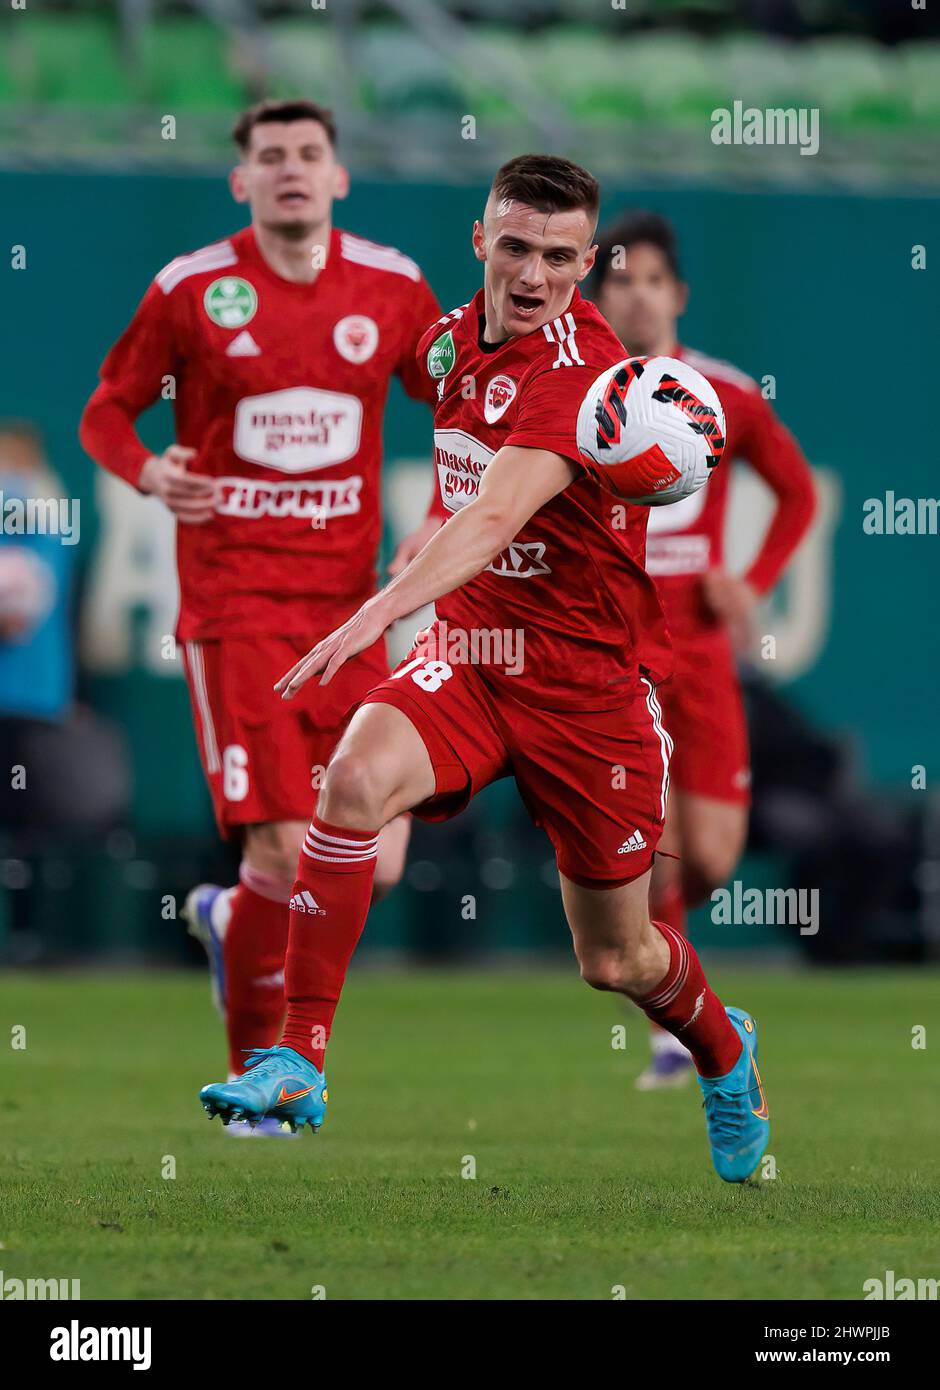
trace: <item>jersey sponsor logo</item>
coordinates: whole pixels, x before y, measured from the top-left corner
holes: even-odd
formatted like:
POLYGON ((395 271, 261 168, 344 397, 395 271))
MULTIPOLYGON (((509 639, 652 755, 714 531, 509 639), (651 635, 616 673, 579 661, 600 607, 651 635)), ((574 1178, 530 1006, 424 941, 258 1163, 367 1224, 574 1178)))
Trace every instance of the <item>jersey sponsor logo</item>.
POLYGON ((484 418, 489 425, 498 421, 515 398, 517 389, 516 382, 511 378, 505 375, 499 375, 491 379, 487 387, 484 400, 484 418))
POLYGON ((672 575, 687 575, 704 573, 710 566, 711 546, 710 538, 706 535, 647 537, 646 570, 653 577, 672 575))
POLYGON ((363 481, 362 476, 355 476, 345 479, 319 482, 303 481, 279 483, 233 477, 220 477, 215 482, 221 498, 214 508, 218 514, 255 520, 266 517, 307 519, 317 528, 330 518, 357 514, 361 510, 360 493, 363 481))
POLYGON ((236 408, 233 447, 238 457, 287 473, 309 472, 346 461, 359 451, 363 412, 361 400, 352 395, 307 387, 299 387, 262 395, 243 398, 236 408))
POLYGON ((493 451, 462 430, 453 429, 435 431, 435 457, 442 499, 446 508, 452 512, 458 511, 476 497, 480 479, 486 467, 494 455, 493 451))
POLYGON ((254 317, 258 306, 258 296, 253 286, 246 280, 233 276, 224 276, 213 281, 206 289, 203 302, 207 314, 212 321, 224 328, 241 328, 254 317))
POLYGON ((705 507, 709 494, 704 486, 691 495, 667 506, 649 508, 648 535, 672 533, 688 530, 698 519, 705 507))
POLYGON ((689 529, 698 523, 707 502, 707 488, 701 488, 692 495, 666 507, 651 508, 648 521, 646 563, 647 572, 652 576, 700 574, 709 569, 711 562, 711 541, 707 534, 700 533, 688 534, 689 529))
POLYGON ((517 578, 528 578, 551 573, 551 569, 544 561, 545 543, 538 541, 521 542, 515 541, 486 567, 487 571, 501 576, 517 578))
POLYGON ((336 322, 333 333, 334 347, 345 360, 356 365, 364 363, 374 355, 379 341, 379 330, 374 320, 364 315, 349 315, 336 322))
POLYGON ((233 357, 255 356, 260 355, 261 350, 248 330, 243 330, 236 338, 231 341, 226 349, 226 356, 233 357))
POLYGON ((427 366, 429 374, 435 378, 445 378, 453 367, 456 360, 456 351, 452 332, 449 330, 433 341, 427 355, 427 366))

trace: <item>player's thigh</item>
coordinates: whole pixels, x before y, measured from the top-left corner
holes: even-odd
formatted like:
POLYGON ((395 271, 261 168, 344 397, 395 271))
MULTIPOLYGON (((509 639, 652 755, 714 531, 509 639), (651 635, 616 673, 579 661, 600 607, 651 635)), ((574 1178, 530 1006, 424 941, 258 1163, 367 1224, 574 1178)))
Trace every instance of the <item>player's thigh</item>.
POLYGON ((696 906, 731 876, 743 850, 747 834, 749 808, 746 802, 725 800, 683 791, 678 798, 675 809, 679 835, 682 874, 687 905, 696 906))
POLYGON ((627 884, 607 889, 590 889, 561 875, 562 897, 575 951, 583 979, 595 988, 621 991, 641 997, 653 990, 669 969, 669 950, 661 934, 651 926, 648 907, 650 875, 648 871, 627 884))
POLYGON ((492 695, 474 664, 437 660, 437 623, 419 635, 418 643, 388 678, 371 690, 356 719, 367 709, 381 709, 397 716, 409 730, 409 747, 416 748, 415 737, 422 747, 420 784, 410 785, 408 797, 399 799, 397 810, 412 809, 417 816, 428 821, 444 821, 461 812, 478 790, 509 773, 506 747, 495 716, 492 695))
POLYGON ((318 816, 333 824, 369 830, 385 824, 433 795, 435 787, 434 768, 425 743, 411 719, 399 709, 388 703, 366 702, 356 711, 341 738, 328 767, 318 802, 318 816))
POLYGON ((498 711, 505 724, 513 771, 523 799, 535 823, 545 829, 554 846, 559 873, 586 888, 609 889, 648 875, 662 830, 667 801, 670 743, 662 727, 654 688, 643 681, 633 698, 617 709, 595 711, 536 710, 502 695, 498 711))

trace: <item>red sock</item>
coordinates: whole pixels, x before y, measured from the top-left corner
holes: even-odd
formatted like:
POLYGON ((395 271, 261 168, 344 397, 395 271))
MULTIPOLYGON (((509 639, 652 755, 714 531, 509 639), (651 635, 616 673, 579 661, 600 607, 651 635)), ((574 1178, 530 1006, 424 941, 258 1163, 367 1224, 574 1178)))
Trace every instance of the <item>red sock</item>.
POLYGON ((361 935, 369 909, 375 870, 378 832, 364 832, 330 825, 315 815, 307 832, 290 906, 290 929, 285 974, 288 1009, 282 1041, 322 1069, 324 1051, 350 960, 361 935))
POLYGON ((240 870, 240 883, 227 894, 231 914, 221 943, 225 972, 225 1019, 229 1050, 229 1070, 239 1075, 245 1070, 245 1049, 273 1046, 277 1041, 285 1007, 284 984, 284 963, 287 946, 290 887, 243 864, 240 870))
POLYGON ((670 948, 670 964, 666 974, 653 992, 644 999, 635 1001, 650 1019, 678 1038, 690 1051, 698 1073, 704 1077, 722 1076, 731 1070, 740 1056, 742 1044, 720 1001, 708 984, 696 953, 688 941, 663 922, 655 921, 651 924, 662 934, 670 948))
MULTIPOLYGON (((686 925, 686 908, 680 880, 676 878, 651 894, 650 911, 652 919, 666 924, 683 937, 687 936, 686 925)), ((685 1045, 677 1040, 673 1041, 659 1024, 651 1021, 651 1030, 654 1035, 659 1035, 659 1041, 654 1044, 654 1048, 679 1052, 685 1045)))

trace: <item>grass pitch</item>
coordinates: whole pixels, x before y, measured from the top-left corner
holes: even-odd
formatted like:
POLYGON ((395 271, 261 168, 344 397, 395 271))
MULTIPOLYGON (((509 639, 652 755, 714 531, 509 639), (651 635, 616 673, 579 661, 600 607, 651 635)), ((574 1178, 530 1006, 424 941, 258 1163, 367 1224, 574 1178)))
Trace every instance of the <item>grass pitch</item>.
POLYGON ((645 1020, 612 997, 593 994, 571 974, 353 974, 328 1060, 331 1103, 323 1130, 291 1141, 228 1138, 197 1104, 198 1086, 223 1074, 220 1030, 199 976, 0 976, 0 1266, 4 1278, 80 1278, 82 1298, 309 1299, 322 1289, 328 1299, 609 1299, 618 1285, 628 1298, 861 1298, 865 1278, 940 1274, 940 1150, 938 976, 930 973, 747 974, 715 966, 711 974, 724 999, 751 1008, 758 1020, 777 1177, 743 1188, 721 1184, 709 1166, 698 1090, 638 1095, 631 1082, 646 1060, 645 1020), (612 1049, 612 1029, 625 1021, 626 1050, 612 1049), (16 1024, 26 1027, 25 1051, 8 1045, 16 1024), (916 1026, 927 1028, 927 1048, 911 1047, 916 1026))

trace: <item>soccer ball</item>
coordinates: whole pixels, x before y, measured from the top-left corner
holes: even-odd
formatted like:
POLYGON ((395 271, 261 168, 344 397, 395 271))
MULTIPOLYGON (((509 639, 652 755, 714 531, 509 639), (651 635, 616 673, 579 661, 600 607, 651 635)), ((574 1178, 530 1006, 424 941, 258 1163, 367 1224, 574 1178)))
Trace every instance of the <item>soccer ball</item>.
POLYGON ((604 371, 591 385, 581 405, 577 423, 577 441, 580 452, 600 482, 627 502, 645 505, 664 505, 688 497, 702 487, 721 458, 725 436, 724 413, 714 388, 698 371, 680 360, 664 356, 627 358, 604 371))

